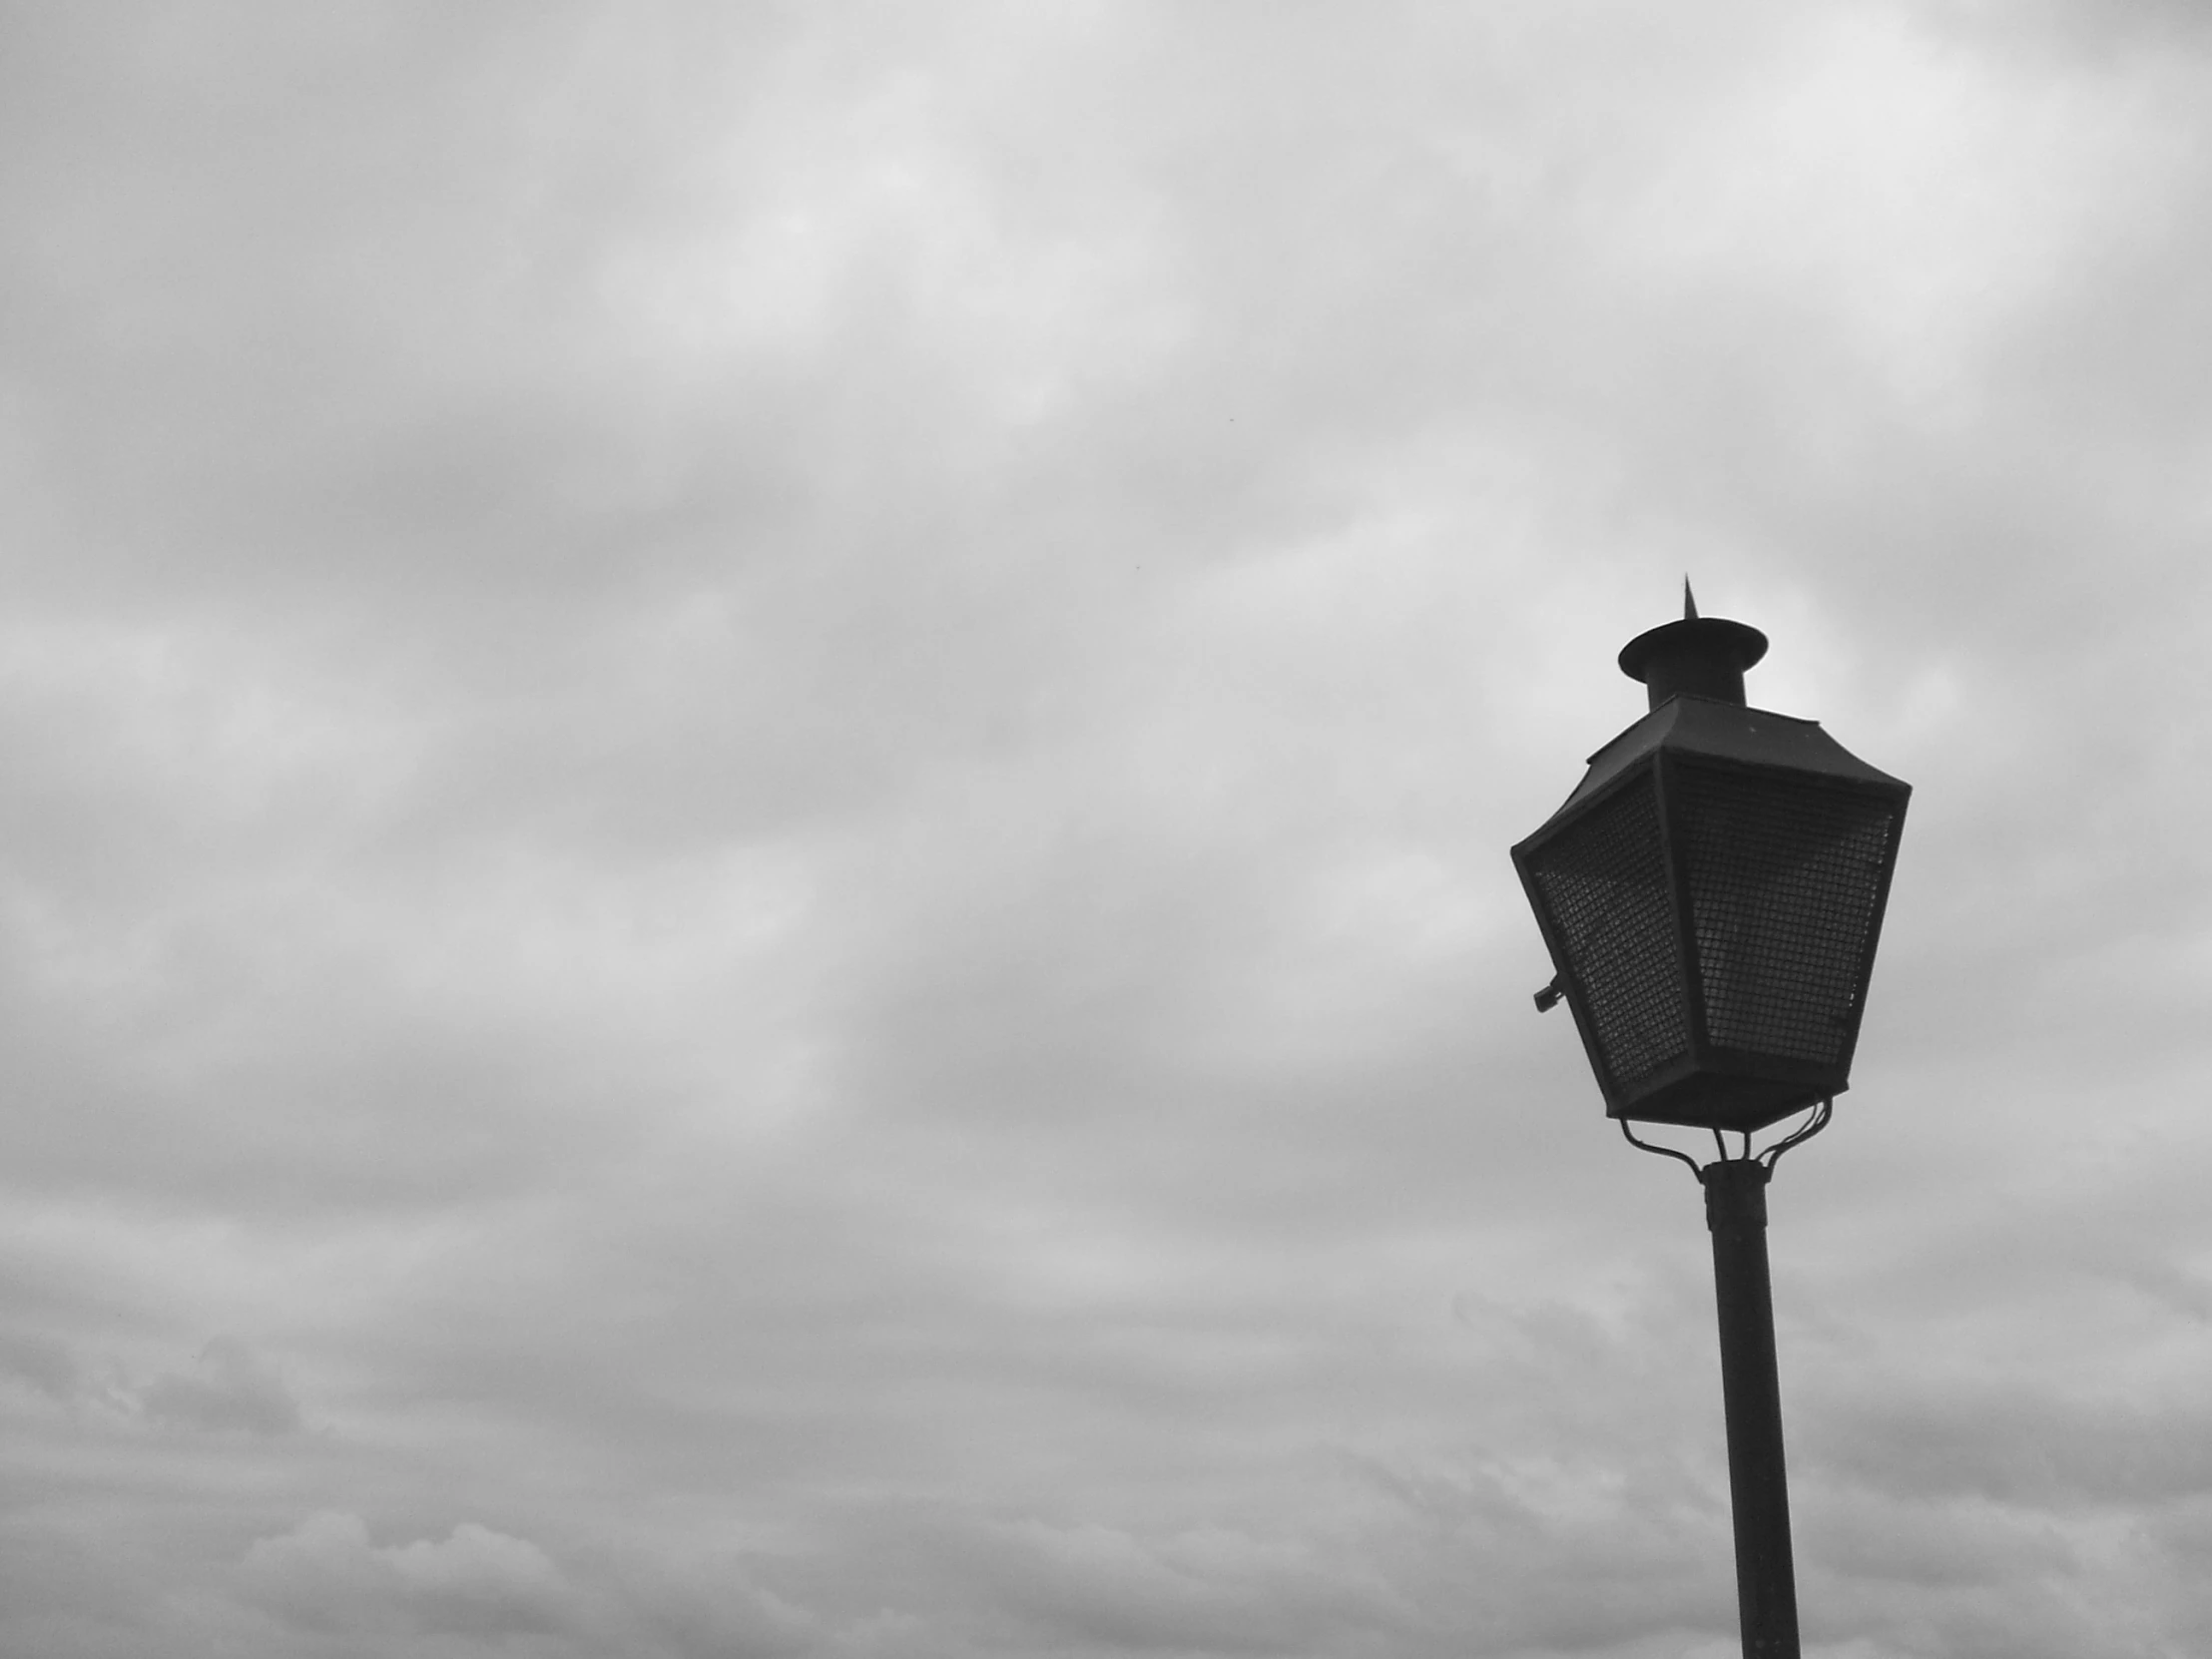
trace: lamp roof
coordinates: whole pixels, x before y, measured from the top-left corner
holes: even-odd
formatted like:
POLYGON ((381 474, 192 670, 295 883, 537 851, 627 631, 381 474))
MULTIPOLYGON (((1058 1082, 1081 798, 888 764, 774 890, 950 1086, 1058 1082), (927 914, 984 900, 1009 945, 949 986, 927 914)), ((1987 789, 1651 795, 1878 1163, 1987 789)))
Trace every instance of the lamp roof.
POLYGON ((1697 695, 1674 695, 1588 758, 1589 772, 1549 821, 1527 839, 1532 841, 1640 762, 1662 750, 1680 757, 1799 774, 1810 782, 1908 792, 1906 783, 1856 758, 1816 722, 1697 695))

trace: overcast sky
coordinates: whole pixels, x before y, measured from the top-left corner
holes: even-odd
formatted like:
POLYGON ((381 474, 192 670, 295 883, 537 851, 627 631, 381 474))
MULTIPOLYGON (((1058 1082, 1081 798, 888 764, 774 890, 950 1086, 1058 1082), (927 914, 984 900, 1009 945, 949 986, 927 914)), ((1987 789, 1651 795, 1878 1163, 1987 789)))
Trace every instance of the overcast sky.
POLYGON ((0 1652, 38 1659, 1718 1659, 1737 1650, 1708 1244, 1696 1185, 1608 1123, 1568 1019, 1530 1007, 1550 968, 1506 856, 1644 704, 1612 656, 1680 597, 1772 636, 1751 701, 1807 717, 1917 790, 1851 1093, 1775 1183, 1773 1248, 1807 1651, 1824 1659, 2172 1659, 2212 1651, 2212 16, 2188 1, 1850 4, 800 3, 113 3, 0 8, 0 1652))

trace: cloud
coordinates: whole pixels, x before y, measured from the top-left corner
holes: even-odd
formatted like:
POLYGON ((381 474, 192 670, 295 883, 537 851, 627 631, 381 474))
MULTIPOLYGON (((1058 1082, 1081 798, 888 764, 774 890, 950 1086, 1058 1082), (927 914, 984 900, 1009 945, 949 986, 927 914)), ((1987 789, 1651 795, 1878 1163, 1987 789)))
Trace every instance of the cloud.
POLYGON ((1143 1539, 1102 1525, 1056 1526, 1031 1520, 982 1529, 973 1538, 977 1567, 1006 1609, 1019 1615, 1054 1647, 1095 1644, 1104 1650, 1136 1652, 1267 1652, 1316 1643, 1330 1627, 1371 1626, 1389 1613, 1386 1596, 1360 1596, 1342 1572, 1296 1549, 1225 1531, 1143 1539))
POLYGON ((85 1384, 79 1367, 67 1347, 51 1340, 15 1333, 0 1334, 0 1369, 53 1400, 66 1400, 76 1395, 85 1384))
POLYGON ((147 1419, 161 1425, 206 1430, 238 1430, 261 1435, 284 1434, 301 1428, 300 1406, 279 1376, 271 1370, 240 1339, 218 1336, 205 1347, 193 1374, 163 1373, 138 1391, 138 1407, 147 1419))
POLYGON ((247 1551, 239 1571, 252 1599, 291 1624, 313 1631, 453 1635, 482 1638, 546 1633, 568 1627, 575 1618, 572 1593, 538 1546, 472 1522, 459 1523, 442 1542, 421 1538, 398 1544, 375 1545, 360 1517, 336 1511, 312 1515, 289 1532, 257 1540, 247 1551))
POLYGON ((118 1363, 88 1364, 72 1343, 27 1333, 0 1334, 0 1371, 14 1376, 56 1405, 90 1405, 119 1418, 173 1430, 270 1438, 295 1434, 304 1425, 300 1405, 281 1376, 241 1339, 221 1334, 207 1342, 190 1372, 163 1371, 142 1382, 118 1363))
POLYGON ((1850 1411, 1827 1410, 1814 1449, 1831 1473, 1895 1495, 1981 1499, 2004 1505, 2064 1510, 2080 1505, 2151 1506, 2212 1493, 2212 1423, 2193 1410, 2154 1411, 2117 1401, 2065 1400, 2042 1388, 2011 1381, 1927 1389, 1920 1397, 1894 1382, 1850 1411))
POLYGON ((650 1659, 777 1659, 814 1650, 822 1633, 815 1619, 758 1582, 761 1563, 743 1556, 646 1558, 596 1553, 573 1570, 559 1566, 535 1543, 474 1522, 457 1523, 445 1537, 378 1544, 359 1515, 325 1510, 250 1545, 237 1565, 235 1582, 250 1604, 279 1622, 287 1633, 384 1641, 451 1640, 455 1652, 529 1652, 568 1657, 619 1651, 650 1659))

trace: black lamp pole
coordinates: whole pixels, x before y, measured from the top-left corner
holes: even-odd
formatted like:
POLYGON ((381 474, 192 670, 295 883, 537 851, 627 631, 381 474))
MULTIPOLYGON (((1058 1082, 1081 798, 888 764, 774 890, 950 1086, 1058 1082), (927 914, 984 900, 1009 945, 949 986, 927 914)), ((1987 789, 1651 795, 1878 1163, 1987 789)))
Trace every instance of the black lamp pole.
POLYGON ((1689 1163, 1703 1185, 1713 1249, 1743 1649, 1747 1659, 1800 1659, 1766 1227, 1766 1186, 1779 1155, 1823 1128, 1848 1081, 1910 787, 1855 758, 1813 723, 1747 707, 1742 676, 1766 653, 1766 637, 1743 624, 1698 616, 1685 584, 1685 618, 1642 634, 1620 653, 1622 671, 1647 685, 1650 713, 1591 757, 1587 776, 1550 820, 1511 850, 1557 972, 1536 1006, 1568 1002, 1609 1112, 1633 1144, 1689 1163), (1710 1129, 1722 1156, 1701 1167, 1686 1153, 1638 1139, 1631 1121, 1710 1129), (1798 1113, 1810 1113, 1793 1132, 1755 1154, 1752 1135, 1798 1113), (1730 1156, 1724 1130, 1741 1136, 1741 1155, 1730 1156))
POLYGON ((1701 1170, 1713 1251, 1741 1632, 1745 1659, 1799 1659, 1800 1649, 1778 1372, 1766 1234, 1768 1165, 1752 1159, 1723 1159, 1701 1170))

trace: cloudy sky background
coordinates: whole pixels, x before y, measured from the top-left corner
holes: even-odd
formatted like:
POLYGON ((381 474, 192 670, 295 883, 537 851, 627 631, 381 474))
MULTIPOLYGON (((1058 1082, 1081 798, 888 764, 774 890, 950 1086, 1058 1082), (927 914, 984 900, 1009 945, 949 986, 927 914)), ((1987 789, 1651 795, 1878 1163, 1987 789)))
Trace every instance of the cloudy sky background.
POLYGON ((1505 857, 1643 703, 1611 656, 1697 581, 1702 604, 1773 636, 1752 701, 1810 717, 1918 789, 1852 1094, 1777 1179, 1773 1242, 1808 1652, 1830 1659, 2151 1659, 2212 1650, 2212 1166, 2206 626, 2212 603, 2212 20, 2192 4, 828 4, 138 5, 0 6, 0 1652, 46 1656, 913 1656, 1715 1657, 1736 1651, 1708 1254, 1695 1185, 1607 1124, 1567 1019, 1529 1007, 1549 968, 1505 857))

